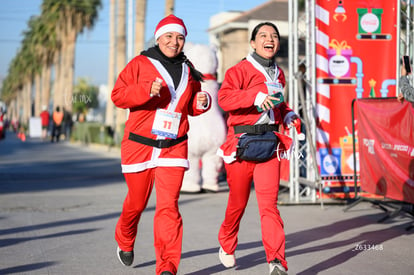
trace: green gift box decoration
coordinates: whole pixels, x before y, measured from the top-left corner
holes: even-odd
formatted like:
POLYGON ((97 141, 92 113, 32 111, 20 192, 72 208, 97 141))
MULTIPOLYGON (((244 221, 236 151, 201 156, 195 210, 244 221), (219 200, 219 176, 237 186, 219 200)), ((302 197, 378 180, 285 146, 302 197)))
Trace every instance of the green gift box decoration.
POLYGON ((383 12, 383 9, 379 9, 371 8, 373 9, 363 8, 359 8, 358 7, 357 12, 359 16, 358 31, 361 34, 377 34, 381 33, 381 16, 383 12))

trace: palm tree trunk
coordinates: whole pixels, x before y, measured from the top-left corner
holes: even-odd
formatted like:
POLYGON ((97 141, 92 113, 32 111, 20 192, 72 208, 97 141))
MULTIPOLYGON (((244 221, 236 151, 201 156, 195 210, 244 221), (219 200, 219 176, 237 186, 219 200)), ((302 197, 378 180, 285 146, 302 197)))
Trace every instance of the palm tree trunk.
POLYGON ((71 112, 72 110, 72 98, 73 92, 74 72, 75 48, 77 33, 76 26, 74 26, 74 22, 72 15, 73 15, 69 9, 64 10, 64 18, 66 18, 65 22, 62 25, 62 60, 61 65, 63 66, 62 75, 61 89, 62 95, 60 99, 60 106, 71 112))
POLYGON ((68 30, 66 40, 67 45, 66 50, 63 54, 64 54, 64 74, 63 79, 64 83, 63 92, 63 100, 62 105, 67 111, 72 112, 72 102, 74 82, 74 72, 75 68, 74 64, 75 60, 75 56, 76 38, 77 34, 76 29, 72 28, 68 30))
POLYGON ((23 103, 22 97, 23 93, 23 88, 17 91, 16 104, 16 111, 17 117, 16 117, 18 122, 21 123, 22 123, 23 119, 22 109, 23 103))
POLYGON ((7 111, 8 111, 8 116, 11 120, 11 122, 14 122, 18 120, 17 102, 17 95, 15 98, 11 100, 9 107, 7 111))
POLYGON ((51 82, 51 66, 46 64, 45 64, 42 69, 42 78, 41 83, 42 81, 41 88, 41 106, 47 106, 47 108, 49 107, 50 95, 51 85, 50 80, 51 82))
POLYGON ((23 121, 22 121, 27 127, 31 114, 31 90, 32 82, 29 80, 25 82, 23 90, 23 121))
POLYGON ((35 77, 35 100, 34 104, 35 110, 34 116, 39 116, 41 111, 41 76, 40 74, 36 74, 35 77))
POLYGON ((144 51, 145 39, 145 27, 146 11, 147 1, 145 0, 137 0, 136 3, 136 12, 135 33, 135 53, 138 55, 143 49, 144 51))
MULTIPOLYGON (((117 27, 116 50, 116 76, 122 71, 126 64, 126 18, 125 14, 126 10, 126 0, 118 0, 117 23, 117 27)), ((120 141, 123 134, 122 132, 123 126, 126 120, 127 111, 121 108, 117 108, 116 113, 116 132, 120 138, 120 141)))
POLYGON ((105 124, 111 126, 115 129, 115 122, 114 113, 115 107, 111 99, 111 92, 114 86, 116 76, 115 75, 115 43, 116 45, 115 36, 115 10, 116 6, 115 4, 115 0, 110 0, 109 15, 110 20, 109 24, 109 56, 108 79, 108 92, 106 109, 105 124))
POLYGON ((63 80, 62 82, 62 77, 63 73, 62 72, 64 68, 63 69, 62 60, 62 53, 64 50, 65 46, 63 44, 62 47, 57 52, 55 56, 54 65, 55 76, 53 84, 53 109, 57 108, 55 107, 61 105, 61 98, 63 97, 62 86, 63 80))
POLYGON ((21 89, 17 91, 16 103, 16 107, 17 121, 21 122, 22 120, 22 99, 23 89, 21 89))
POLYGON ((57 66, 56 83, 54 91, 54 110, 56 106, 64 107, 67 109, 71 109, 72 103, 72 98, 74 63, 74 51, 75 47, 74 44, 76 41, 76 31, 72 29, 72 17, 68 10, 62 11, 62 18, 66 18, 65 22, 61 23, 57 31, 61 41, 61 47, 59 53, 59 57, 57 61, 57 66))
POLYGON ((165 16, 167 16, 171 14, 174 14, 174 2, 176 1, 172 0, 166 0, 165 3, 165 16))

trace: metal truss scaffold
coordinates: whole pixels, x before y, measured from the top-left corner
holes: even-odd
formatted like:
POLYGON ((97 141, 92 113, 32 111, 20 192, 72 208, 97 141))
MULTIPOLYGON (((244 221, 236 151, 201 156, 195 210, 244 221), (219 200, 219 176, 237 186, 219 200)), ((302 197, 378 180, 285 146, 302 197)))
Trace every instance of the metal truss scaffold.
MULTIPOLYGON (((295 132, 291 130, 291 136, 294 140, 295 148, 294 153, 291 157, 290 162, 289 189, 290 195, 289 194, 290 203, 317 203, 317 190, 321 191, 321 183, 318 166, 316 160, 316 142, 315 138, 316 130, 315 104, 316 100, 315 91, 314 87, 316 86, 315 73, 315 1, 309 0, 305 1, 305 7, 302 12, 297 1, 293 0, 289 0, 289 76, 288 80, 289 94, 289 103, 300 116, 304 126, 302 130, 306 135, 305 141, 299 141, 295 132), (301 45, 304 45, 305 53, 301 50, 301 45)), ((320 198, 321 207, 323 207, 323 202, 320 198)))
MULTIPOLYGON (((317 162, 316 143, 316 124, 317 122, 316 105, 316 28, 315 19, 316 1, 312 0, 305 0, 305 6, 301 8, 297 0, 289 0, 289 36, 288 47, 289 45, 288 91, 289 103, 300 116, 305 125, 306 140, 303 142, 299 141, 295 132, 291 131, 291 136, 296 144, 295 153, 291 156, 290 163, 289 188, 289 197, 290 203, 320 203, 323 208, 322 195, 319 199, 317 195, 317 189, 321 195, 322 183, 317 162)), ((397 39, 400 43, 396 53, 397 59, 408 54, 412 63, 414 56, 413 40, 414 36, 413 6, 409 0, 402 0, 397 2, 399 13, 397 13, 397 39)), ((400 68, 398 65, 396 74, 398 79, 400 75, 400 68)), ((412 75, 408 75, 412 84, 413 82, 412 75)), ((399 85, 397 80, 397 90, 399 90, 399 85)))

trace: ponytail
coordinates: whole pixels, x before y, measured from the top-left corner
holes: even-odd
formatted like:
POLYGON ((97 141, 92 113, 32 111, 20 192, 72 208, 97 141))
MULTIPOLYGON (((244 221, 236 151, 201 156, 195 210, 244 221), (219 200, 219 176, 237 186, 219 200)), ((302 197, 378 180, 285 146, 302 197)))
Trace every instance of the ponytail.
POLYGON ((205 77, 204 76, 202 73, 195 69, 195 68, 191 62, 186 56, 184 62, 189 66, 190 70, 190 72, 193 78, 197 81, 203 82, 205 77))

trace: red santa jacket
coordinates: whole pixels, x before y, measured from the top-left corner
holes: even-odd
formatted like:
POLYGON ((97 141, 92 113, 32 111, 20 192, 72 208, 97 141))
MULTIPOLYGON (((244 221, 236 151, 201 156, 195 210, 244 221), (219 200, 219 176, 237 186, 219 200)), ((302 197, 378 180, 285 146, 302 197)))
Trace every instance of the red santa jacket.
MULTIPOLYGON (((236 148, 238 141, 238 137, 242 134, 235 134, 233 127, 237 125, 252 125, 260 123, 264 114, 258 111, 254 104, 255 100, 259 93, 268 94, 267 86, 264 82, 268 81, 279 82, 284 88, 285 84, 285 77, 283 72, 277 65, 276 75, 276 79, 270 79, 264 68, 249 55, 248 57, 229 69, 227 71, 223 82, 218 94, 218 102, 221 108, 228 113, 228 117, 227 121, 228 131, 227 137, 225 142, 219 149, 217 153, 226 163, 230 163, 236 160, 236 148)), ((286 122, 287 118, 295 114, 287 104, 284 102, 271 110, 272 114, 269 114, 271 124, 282 124, 286 122)), ((291 141, 289 137, 277 133, 278 136, 285 149, 288 149, 291 141)))
POLYGON ((123 173, 129 173, 141 171, 159 166, 178 166, 188 168, 189 164, 187 158, 187 140, 168 148, 161 149, 142 144, 128 139, 130 132, 142 136, 156 140, 165 138, 151 133, 156 112, 158 108, 181 113, 181 118, 178 131, 177 138, 184 136, 187 132, 189 128, 188 119, 188 115, 194 116, 199 115, 207 111, 210 107, 211 96, 207 94, 209 99, 209 105, 205 108, 201 109, 197 108, 196 94, 200 91, 200 83, 192 78, 189 67, 184 62, 182 65, 182 73, 181 80, 176 90, 173 81, 169 74, 159 61, 142 55, 139 55, 129 62, 119 76, 112 91, 111 98, 115 105, 120 108, 129 109, 130 111, 128 119, 125 125, 125 130, 121 148, 121 164, 123 173), (150 92, 152 83, 157 77, 163 79, 160 96, 151 97, 150 92))

